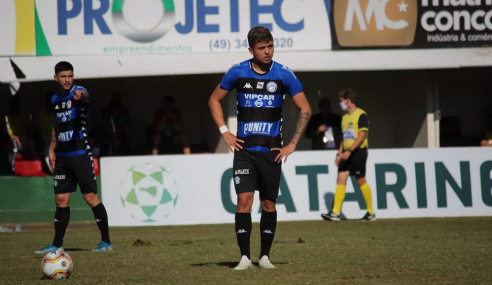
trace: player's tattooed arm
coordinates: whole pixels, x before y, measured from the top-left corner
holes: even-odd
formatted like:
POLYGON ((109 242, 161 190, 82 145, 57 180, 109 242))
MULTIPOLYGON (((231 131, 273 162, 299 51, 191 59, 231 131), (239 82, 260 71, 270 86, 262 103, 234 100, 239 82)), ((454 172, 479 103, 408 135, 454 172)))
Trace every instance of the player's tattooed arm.
POLYGON ((309 112, 301 112, 298 120, 296 130, 292 139, 291 138, 291 142, 297 145, 305 130, 310 119, 311 115, 311 113, 309 112))
POLYGON ((310 120, 311 116, 311 108, 304 93, 305 92, 301 92, 293 97, 294 102, 296 105, 300 110, 300 115, 297 124, 295 133, 290 142, 296 145, 297 145, 305 130, 310 120))

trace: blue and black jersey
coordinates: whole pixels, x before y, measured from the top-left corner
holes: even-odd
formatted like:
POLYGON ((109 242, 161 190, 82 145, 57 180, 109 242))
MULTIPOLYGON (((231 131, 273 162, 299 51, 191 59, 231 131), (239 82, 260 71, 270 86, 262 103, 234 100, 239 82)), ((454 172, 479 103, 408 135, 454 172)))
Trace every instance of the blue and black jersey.
POLYGON ((303 86, 292 71, 287 67, 273 61, 270 71, 264 74, 259 74, 254 71, 249 60, 232 66, 224 76, 220 84, 221 88, 228 91, 236 87, 237 93, 237 112, 238 128, 237 137, 245 142, 242 148, 257 151, 270 151, 271 148, 279 148, 283 146, 281 133, 282 127, 282 108, 286 93, 293 97, 303 90, 303 86))
POLYGON ((88 91, 83 87, 74 85, 69 94, 65 96, 61 96, 59 91, 52 96, 51 102, 52 104, 52 114, 56 117, 55 124, 55 133, 57 140, 56 155, 61 157, 81 155, 91 151, 88 141, 88 131, 87 133, 89 110, 89 100, 84 102, 79 100, 73 100, 75 90, 81 90, 88 91))

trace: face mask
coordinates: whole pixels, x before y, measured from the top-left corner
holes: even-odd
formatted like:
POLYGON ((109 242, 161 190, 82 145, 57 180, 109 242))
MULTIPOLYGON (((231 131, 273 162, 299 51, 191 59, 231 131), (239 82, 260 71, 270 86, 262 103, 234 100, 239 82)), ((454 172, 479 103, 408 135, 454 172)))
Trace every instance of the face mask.
POLYGON ((346 111, 347 109, 347 105, 345 101, 344 102, 340 102, 340 106, 343 111, 346 111))

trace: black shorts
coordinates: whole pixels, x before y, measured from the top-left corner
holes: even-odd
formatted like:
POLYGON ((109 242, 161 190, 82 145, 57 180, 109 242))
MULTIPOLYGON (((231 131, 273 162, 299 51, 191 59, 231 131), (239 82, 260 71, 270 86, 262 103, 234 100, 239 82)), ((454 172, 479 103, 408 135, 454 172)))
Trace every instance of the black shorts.
POLYGON ((242 150, 234 153, 233 172, 233 176, 236 194, 259 191, 262 198, 274 201, 278 198, 281 173, 281 163, 275 162, 275 158, 280 153, 277 151, 261 152, 246 150, 242 150))
POLYGON ((367 148, 359 148, 352 152, 348 160, 341 160, 338 168, 338 172, 342 172, 349 171, 351 176, 356 176, 356 178, 361 178, 365 177, 366 173, 366 164, 368 156, 368 152, 367 148))
POLYGON ((56 159, 54 175, 54 193, 59 194, 75 192, 77 184, 79 185, 82 194, 97 193, 97 189, 96 178, 93 163, 93 157, 86 154, 68 157, 63 157, 57 156, 56 159))

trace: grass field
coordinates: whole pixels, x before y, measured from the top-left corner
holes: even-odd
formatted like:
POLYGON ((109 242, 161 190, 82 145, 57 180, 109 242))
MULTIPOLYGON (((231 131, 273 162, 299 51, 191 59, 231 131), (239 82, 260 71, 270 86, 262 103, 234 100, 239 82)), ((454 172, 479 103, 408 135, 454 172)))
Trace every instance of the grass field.
MULTIPOLYGON (((65 240, 65 248, 74 261, 74 271, 70 279, 61 282, 88 284, 253 284, 492 284, 492 218, 444 218, 440 219, 417 219, 379 220, 372 223, 349 221, 338 223, 321 221, 283 222, 279 223, 271 256, 272 262, 279 267, 275 270, 264 270, 257 267, 245 272, 236 272, 232 269, 239 260, 233 225, 216 225, 116 228, 111 228, 112 241, 115 248, 115 252, 92 253, 100 238, 96 227, 69 227, 65 240), (138 238, 151 245, 133 245, 138 238)), ((41 248, 51 241, 53 234, 51 229, 34 229, 16 233, 0 233, 0 284, 46 284, 50 280, 43 280, 40 265, 42 256, 33 254, 34 250, 41 248)), ((252 260, 257 263, 259 252, 259 225, 255 223, 252 238, 252 260)))

